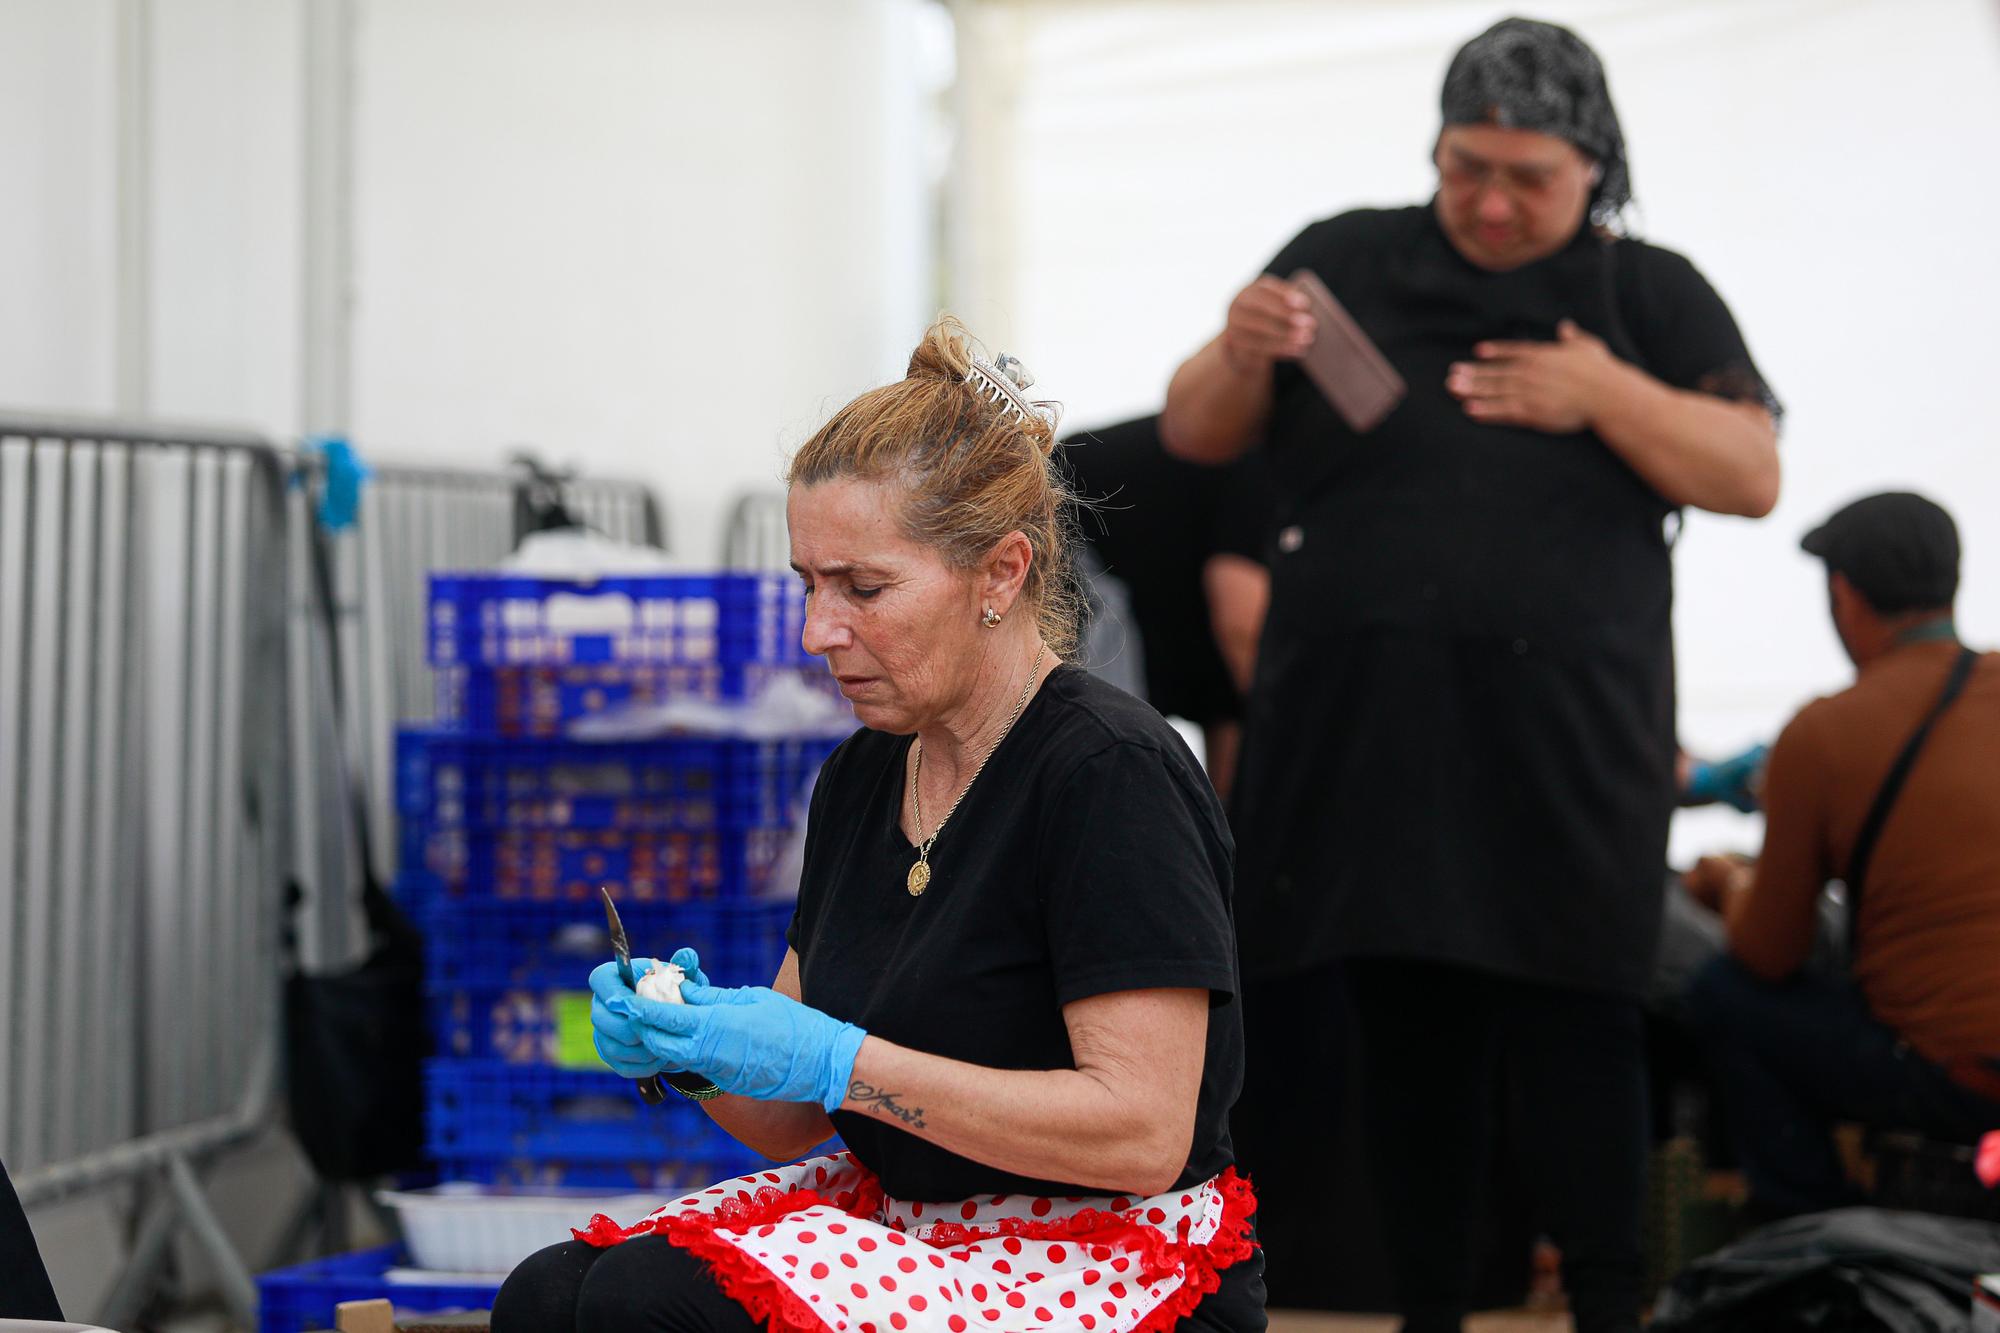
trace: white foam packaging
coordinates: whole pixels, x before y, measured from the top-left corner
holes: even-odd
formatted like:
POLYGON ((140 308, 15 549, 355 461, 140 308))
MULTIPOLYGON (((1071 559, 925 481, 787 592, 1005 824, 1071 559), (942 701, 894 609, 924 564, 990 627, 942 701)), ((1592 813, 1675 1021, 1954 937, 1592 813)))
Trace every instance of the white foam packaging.
POLYGON ((525 1257, 546 1246, 570 1240, 572 1228, 582 1228, 594 1214, 603 1213, 625 1224, 637 1220, 666 1202, 666 1197, 644 1192, 620 1193, 587 1189, 498 1187, 467 1182, 452 1182, 414 1191, 377 1191, 376 1199, 397 1211, 414 1267, 431 1273, 476 1274, 507 1274, 525 1257))

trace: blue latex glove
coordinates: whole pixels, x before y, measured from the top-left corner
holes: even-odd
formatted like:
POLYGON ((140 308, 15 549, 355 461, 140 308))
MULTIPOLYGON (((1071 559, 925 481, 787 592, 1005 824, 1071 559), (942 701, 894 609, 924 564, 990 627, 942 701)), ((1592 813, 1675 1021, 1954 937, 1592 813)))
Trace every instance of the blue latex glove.
POLYGON ((815 1102, 831 1113, 846 1098, 856 1057, 867 1032, 764 987, 720 988, 691 981, 682 988, 683 1003, 678 1005, 643 999, 631 992, 607 1001, 607 1007, 624 1011, 637 1020, 636 1033, 646 1049, 667 1068, 683 1069, 705 1076, 726 1092, 766 1101, 815 1102))
POLYGON ((1745 813, 1755 812, 1760 806, 1752 788, 1766 761, 1769 753, 1767 745, 1757 744, 1730 758, 1712 763, 1696 760, 1691 767, 1686 794, 1689 804, 1724 802, 1745 813))
MULTIPOLYGON (((682 1067, 663 1063, 645 1045, 638 1031, 638 1023, 626 1001, 637 1001, 636 993, 625 985, 615 961, 600 964, 589 976, 593 996, 591 1012, 594 1046, 604 1063, 625 1078, 638 1080, 682 1067)), ((697 951, 684 947, 672 955, 671 963, 683 969, 688 982, 706 987, 709 981, 701 970, 697 951)), ((644 958, 632 960, 635 979, 661 966, 657 959, 644 958)))

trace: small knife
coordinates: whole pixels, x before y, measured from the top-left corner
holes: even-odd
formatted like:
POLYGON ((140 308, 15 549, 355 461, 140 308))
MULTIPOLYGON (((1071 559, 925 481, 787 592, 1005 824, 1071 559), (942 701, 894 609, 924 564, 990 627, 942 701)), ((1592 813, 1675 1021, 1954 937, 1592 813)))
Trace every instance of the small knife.
MULTIPOLYGON (((665 1092, 661 1085, 663 1081, 689 1100, 706 1101, 720 1095, 721 1090, 714 1084, 696 1074, 683 1071, 676 1071, 653 1075, 638 1081, 638 1092, 648 1105, 657 1105, 664 1102, 665 1092)), ((601 885, 600 892, 606 909, 609 935, 621 979, 630 988, 636 990, 637 978, 632 965, 629 941, 608 888, 601 885)))

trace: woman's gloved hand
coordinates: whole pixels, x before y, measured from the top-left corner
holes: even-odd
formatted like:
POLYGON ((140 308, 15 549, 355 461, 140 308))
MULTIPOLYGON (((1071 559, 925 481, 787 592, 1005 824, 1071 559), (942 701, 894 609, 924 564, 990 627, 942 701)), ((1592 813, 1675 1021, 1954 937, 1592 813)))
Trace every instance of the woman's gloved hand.
POLYGON ((865 1031, 764 987, 720 988, 697 982, 692 972, 682 989, 683 1003, 677 1005, 643 999, 629 990, 605 1003, 635 1020, 632 1031, 659 1068, 687 1070, 705 1076, 726 1092, 766 1101, 815 1102, 831 1113, 845 1098, 865 1031))
MULTIPOLYGON (((645 1045, 638 1031, 638 1021, 624 1001, 638 1001, 635 992, 625 985, 615 960, 600 965, 591 972, 593 1044, 604 1063, 623 1077, 636 1080, 680 1068, 660 1061, 645 1045)), ((684 947, 673 954, 670 962, 685 972, 684 987, 692 985, 709 986, 695 949, 684 947)), ((655 958, 632 959, 635 980, 662 966, 655 958)))

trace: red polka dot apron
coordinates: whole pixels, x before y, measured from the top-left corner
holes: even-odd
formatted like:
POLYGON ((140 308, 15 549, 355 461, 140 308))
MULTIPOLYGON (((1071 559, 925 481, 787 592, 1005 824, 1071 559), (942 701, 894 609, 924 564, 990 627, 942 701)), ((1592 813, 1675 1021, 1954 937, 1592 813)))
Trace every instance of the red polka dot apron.
POLYGON ((987 1196, 950 1204, 903 1202, 885 1197, 876 1178, 846 1152, 727 1181, 668 1205, 628 1227, 598 1214, 575 1237, 605 1247, 641 1234, 660 1234, 707 1262, 721 1289, 771 1329, 839 1333, 1020 1333, 1043 1329, 1083 1330, 1087 1333, 1166 1333, 1218 1286, 1218 1273, 1252 1254, 1253 1193, 1233 1169, 1189 1189, 1147 1198, 987 1196))

